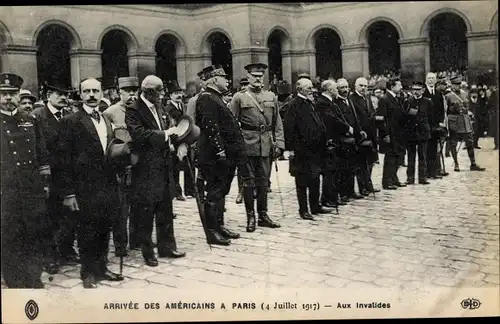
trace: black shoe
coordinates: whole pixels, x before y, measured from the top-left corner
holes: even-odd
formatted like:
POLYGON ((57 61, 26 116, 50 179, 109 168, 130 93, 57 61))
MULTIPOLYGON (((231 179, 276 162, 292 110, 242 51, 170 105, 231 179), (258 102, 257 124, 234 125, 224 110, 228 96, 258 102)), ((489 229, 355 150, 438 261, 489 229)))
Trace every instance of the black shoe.
POLYGON ((184 196, 180 195, 176 197, 176 200, 181 201, 185 201, 186 199, 184 196))
POLYGON ((246 232, 254 232, 256 229, 256 219, 254 213, 249 214, 248 212, 247 215, 247 223, 246 232))
POLYGON ((172 250, 170 251, 162 252, 158 252, 158 256, 161 258, 181 258, 186 256, 186 253, 184 252, 180 252, 176 250, 172 250))
POLYGON ((94 275, 90 274, 90 275, 83 279, 83 287, 86 289, 92 289, 97 288, 97 283, 95 278, 94 275))
POLYGON ((226 246, 230 245, 231 241, 227 238, 226 238, 220 233, 214 230, 210 229, 208 232, 207 243, 213 245, 217 245, 226 246))
POLYGON ((485 171, 486 169, 482 167, 481 167, 474 163, 474 164, 471 165, 470 168, 471 171, 485 171))
POLYGON ((241 204, 243 201, 243 197, 241 193, 239 193, 236 199, 236 204, 241 204))
POLYGON ((331 202, 323 202, 322 201, 321 206, 329 208, 335 208, 339 205, 337 203, 331 202))
POLYGON ((500 147, 496 146, 492 149, 495 150, 499 150, 499 148, 500 147))
POLYGON ((429 181, 425 180, 421 180, 420 179, 419 184, 425 185, 429 185, 431 183, 429 181))
POLYGON ((126 248, 121 247, 119 248, 115 248, 115 256, 118 257, 124 257, 128 256, 128 252, 126 248))
POLYGON ((460 172, 460 168, 458 164, 455 164, 454 169, 455 172, 460 172))
POLYGON ((429 176, 430 179, 441 179, 444 177, 441 175, 436 175, 438 174, 429 176))
POLYGON ((398 187, 394 185, 386 185, 388 186, 383 186, 383 189, 386 190, 396 190, 398 187))
POLYGON ((323 208, 320 205, 320 207, 312 209, 311 208, 311 213, 312 215, 323 214, 328 214, 332 213, 332 210, 323 208))
POLYGON ((350 198, 357 199, 363 199, 364 197, 365 196, 355 193, 354 193, 350 195, 350 198))
POLYGON ((450 174, 447 172, 441 172, 439 175, 443 177, 447 176, 450 174))
POLYGON ((227 228, 223 226, 221 226, 219 231, 221 235, 225 238, 232 239, 238 239, 240 238, 240 234, 232 231, 227 228))
POLYGON ((414 185, 415 184, 415 180, 411 179, 408 179, 406 182, 407 185, 414 185))
POLYGON ((370 191, 369 191, 366 189, 362 190, 361 190, 360 194, 364 196, 369 196, 371 194, 370 191))
POLYGON ((380 189, 371 188, 370 190, 369 188, 369 192, 373 193, 377 193, 381 191, 380 189))
POLYGON ((282 227, 277 223, 271 220, 267 214, 268 213, 263 212, 259 214, 258 225, 258 226, 262 227, 273 228, 278 228, 282 227))
POLYGON ((398 187, 405 187, 408 185, 405 183, 399 183, 401 182, 394 184, 398 187))
POLYGON ((273 190, 269 187, 267 190, 268 193, 271 193, 272 191, 273 190))
POLYGON ((300 213, 300 217, 305 220, 314 220, 314 217, 312 215, 307 212, 302 212, 304 213, 300 213))
POLYGON ((446 152, 445 155, 445 157, 450 157, 450 153, 448 152, 446 152))
POLYGON ((341 196, 340 200, 345 203, 346 203, 350 202, 350 198, 346 196, 342 197, 341 196))
POLYGON ((97 279, 97 280, 116 281, 123 281, 124 279, 125 278, 121 275, 113 272, 108 269, 107 269, 95 279, 97 279))
POLYGON ((339 206, 343 206, 347 205, 347 203, 341 200, 340 200, 335 203, 339 206))
POLYGON ((477 145, 473 147, 476 149, 480 149, 482 148, 477 145))
POLYGON ((144 257, 144 260, 146 265, 151 267, 155 267, 158 266, 158 260, 153 256, 147 256, 149 257, 144 257))

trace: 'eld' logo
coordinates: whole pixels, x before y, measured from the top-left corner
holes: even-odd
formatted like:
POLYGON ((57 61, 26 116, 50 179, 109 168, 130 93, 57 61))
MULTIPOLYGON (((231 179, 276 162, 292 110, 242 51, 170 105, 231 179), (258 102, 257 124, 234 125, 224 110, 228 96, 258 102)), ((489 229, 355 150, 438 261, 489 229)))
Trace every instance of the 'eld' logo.
POLYGON ((25 308, 25 313, 28 318, 28 319, 33 320, 37 317, 39 312, 39 308, 36 302, 32 300, 29 300, 26 305, 25 308))
POLYGON ((467 298, 469 299, 464 299, 461 303, 462 308, 465 309, 474 310, 479 308, 481 304, 479 300, 472 298, 467 298))

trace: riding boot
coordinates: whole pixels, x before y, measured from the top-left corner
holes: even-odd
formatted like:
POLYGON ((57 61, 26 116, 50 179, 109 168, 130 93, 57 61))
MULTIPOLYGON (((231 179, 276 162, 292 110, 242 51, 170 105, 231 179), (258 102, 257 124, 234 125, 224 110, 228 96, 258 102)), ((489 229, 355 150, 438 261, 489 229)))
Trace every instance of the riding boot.
POLYGON ((224 199, 222 199, 217 202, 218 210, 217 229, 220 234, 224 237, 230 239, 236 239, 240 238, 240 234, 234 232, 230 230, 224 226, 224 203, 225 203, 224 199))
POLYGON ((262 187, 257 187, 257 200, 258 222, 258 226, 272 228, 279 228, 280 226, 279 224, 272 221, 267 214, 268 206, 268 186, 264 187, 260 186, 262 187))
POLYGON ((246 213, 247 215, 247 224, 246 231, 249 232, 254 232, 256 227, 256 223, 254 205, 254 187, 252 186, 247 186, 243 188, 243 195, 246 213))
POLYGON ((207 243, 217 245, 226 245, 226 246, 230 244, 230 240, 223 237, 217 230, 218 227, 217 224, 218 213, 220 213, 218 203, 210 202, 205 202, 205 213, 207 224, 208 229, 207 238, 207 243))

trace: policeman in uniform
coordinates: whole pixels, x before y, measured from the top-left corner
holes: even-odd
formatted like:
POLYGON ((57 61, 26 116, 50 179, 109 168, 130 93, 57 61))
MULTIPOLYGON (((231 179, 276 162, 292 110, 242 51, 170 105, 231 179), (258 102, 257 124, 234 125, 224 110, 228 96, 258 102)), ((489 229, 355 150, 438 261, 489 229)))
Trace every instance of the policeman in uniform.
POLYGON ((270 159, 274 159, 280 156, 284 149, 284 136, 277 98, 275 94, 263 89, 263 78, 267 65, 260 63, 246 65, 247 77, 250 83, 246 91, 237 93, 231 103, 231 110, 239 122, 244 136, 248 159, 247 163, 249 174, 247 178, 243 177, 243 195, 247 217, 247 232, 254 232, 256 224, 254 206, 254 188, 257 193, 257 210, 259 218, 257 224, 259 226, 273 228, 279 228, 279 224, 271 220, 267 214, 268 206, 268 192, 271 169, 270 159))
MULTIPOLYGON (((115 137, 126 143, 130 143, 132 141, 125 122, 125 115, 126 107, 131 105, 138 99, 139 79, 136 77, 120 77, 118 83, 120 101, 106 109, 103 113, 111 122, 114 126, 114 131, 115 137)), ((115 248, 115 255, 118 257, 127 255, 126 245, 128 240, 127 229, 127 224, 128 214, 123 213, 115 223, 113 227, 113 236, 115 248)), ((128 165, 118 176, 119 184, 124 190, 122 192, 122 201, 127 205, 127 195, 130 190, 131 180, 131 171, 132 165, 128 165)), ((138 229, 138 218, 135 212, 131 212, 129 227, 129 234, 130 248, 134 249, 139 247, 138 229)))
POLYGON ((0 76, 0 129, 2 150, 1 159, 1 269, 7 288, 44 288, 40 278, 42 271, 43 254, 45 249, 45 243, 49 243, 50 235, 47 224, 46 200, 49 190, 50 167, 48 163, 48 156, 38 120, 32 115, 19 111, 19 92, 24 80, 18 75, 3 72, 0 76))
POLYGON ((209 66, 203 70, 206 80, 206 87, 205 92, 201 93, 196 103, 196 123, 200 128, 201 134, 197 141, 198 157, 198 162, 203 178, 206 182, 207 192, 204 209, 207 223, 203 225, 208 228, 207 238, 208 244, 225 245, 230 245, 230 239, 236 239, 241 236, 224 227, 224 212, 225 196, 229 193, 236 167, 244 171, 246 162, 245 145, 242 134, 237 121, 222 99, 221 94, 227 90, 228 86, 227 74, 220 66, 209 66))
POLYGON ((31 91, 25 89, 21 89, 19 93, 20 99, 20 107, 19 105, 20 110, 27 113, 31 113, 33 111, 34 105, 36 101, 36 97, 32 95, 31 91))
POLYGON ((461 91, 460 87, 462 80, 460 76, 451 79, 452 87, 452 91, 446 95, 446 99, 448 106, 448 124, 450 135, 450 140, 451 152, 455 165, 454 169, 456 172, 460 171, 457 156, 457 145, 458 141, 463 141, 467 150, 469 158, 471 163, 470 168, 471 171, 484 171, 485 169, 476 164, 475 160, 474 143, 472 124, 468 115, 468 109, 465 107, 463 99, 460 97, 461 91))

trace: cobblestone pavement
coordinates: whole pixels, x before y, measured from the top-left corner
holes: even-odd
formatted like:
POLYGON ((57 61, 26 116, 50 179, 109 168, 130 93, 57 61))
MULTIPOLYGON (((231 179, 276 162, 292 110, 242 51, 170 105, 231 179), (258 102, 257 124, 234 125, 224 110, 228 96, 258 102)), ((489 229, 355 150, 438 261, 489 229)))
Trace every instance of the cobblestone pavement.
MULTIPOLYGON (((349 288, 434 286, 459 287, 499 287, 499 230, 498 151, 492 151, 493 141, 488 138, 480 141, 481 150, 476 150, 478 164, 487 168, 486 172, 470 172, 467 154, 463 149, 459 154, 462 172, 454 173, 451 158, 446 158, 446 168, 450 175, 441 180, 433 180, 429 186, 415 185, 393 191, 384 191, 341 207, 340 214, 320 215, 315 222, 299 219, 293 178, 288 175, 288 161, 279 161, 279 182, 285 213, 284 217, 281 208, 276 173, 272 175, 273 191, 270 195, 270 216, 281 223, 281 229, 258 228, 255 233, 246 233, 244 206, 235 204, 237 185, 236 178, 227 202, 226 222, 229 228, 239 231, 243 236, 228 247, 213 246, 211 251, 206 245, 194 198, 184 202, 174 201, 174 208, 178 216, 174 223, 179 248, 188 254, 182 259, 159 259, 159 267, 145 267, 139 251, 134 251, 126 258, 123 272, 126 278, 123 282, 102 282, 101 286, 116 288, 152 288, 164 286, 181 288, 246 287, 281 287, 296 288, 345 287, 349 288)), ((80 288, 79 267, 67 266, 49 282, 49 274, 42 274, 47 289, 80 288)), ((373 180, 380 188, 382 163, 375 166, 373 180)), ((117 272, 119 259, 110 253, 110 268, 117 272)), ((406 168, 400 168, 399 175, 402 181, 406 179, 406 168)))

